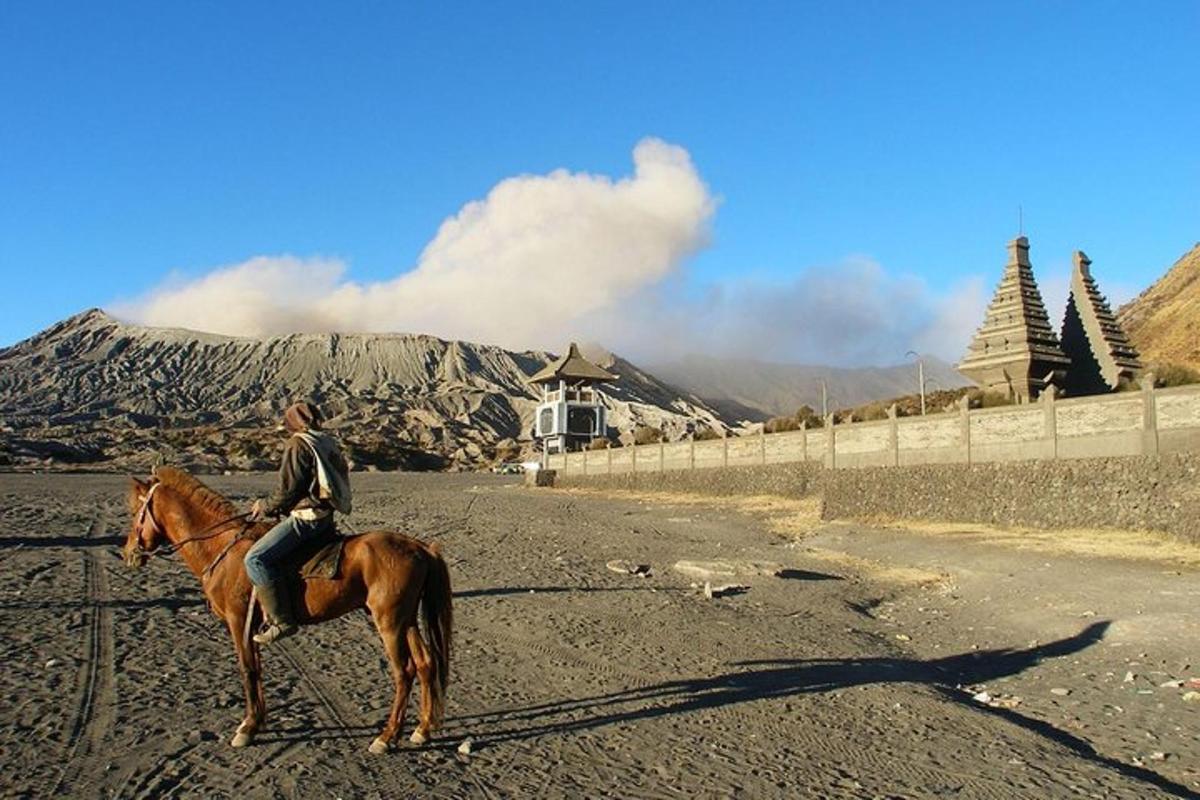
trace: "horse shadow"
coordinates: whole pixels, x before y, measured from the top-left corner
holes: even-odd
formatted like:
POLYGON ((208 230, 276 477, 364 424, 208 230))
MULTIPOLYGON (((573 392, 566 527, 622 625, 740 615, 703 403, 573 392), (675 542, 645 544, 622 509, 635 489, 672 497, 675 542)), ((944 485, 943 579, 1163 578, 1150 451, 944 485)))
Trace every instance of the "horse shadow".
POLYGON ((1019 674, 1043 661, 1079 653, 1102 640, 1111 622, 1099 620, 1071 637, 1024 649, 1005 648, 968 652, 931 660, 896 657, 824 659, 753 660, 732 663, 738 669, 716 676, 675 680, 633 689, 454 718, 455 727, 482 728, 479 736, 491 745, 575 732, 770 699, 778 699, 844 690, 871 684, 915 683, 929 685, 947 700, 979 712, 993 714, 1066 747, 1084 759, 1177 796, 1195 797, 1191 790, 1151 771, 1100 754, 1084 739, 1008 709, 994 708, 976 702, 955 686, 983 683, 1019 674), (567 718, 537 723, 542 717, 567 718))

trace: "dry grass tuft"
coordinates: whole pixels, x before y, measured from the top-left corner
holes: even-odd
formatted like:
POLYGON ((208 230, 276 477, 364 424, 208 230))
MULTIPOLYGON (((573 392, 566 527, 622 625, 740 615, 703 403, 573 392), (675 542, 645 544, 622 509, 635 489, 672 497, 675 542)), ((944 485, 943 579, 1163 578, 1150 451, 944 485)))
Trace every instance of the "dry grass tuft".
POLYGON ((806 556, 881 582, 897 584, 907 587, 916 587, 946 593, 953 591, 954 584, 949 574, 912 567, 894 565, 851 555, 842 551, 819 548, 804 548, 803 552, 806 556))
POLYGON ((1188 543, 1161 532, 1112 529, 1042 529, 1018 527, 1006 527, 984 524, 905 520, 882 517, 875 517, 863 522, 923 535, 952 537, 967 542, 1011 547, 1015 549, 1059 555, 1080 555, 1109 558, 1160 562, 1189 567, 1200 567, 1200 546, 1188 543))

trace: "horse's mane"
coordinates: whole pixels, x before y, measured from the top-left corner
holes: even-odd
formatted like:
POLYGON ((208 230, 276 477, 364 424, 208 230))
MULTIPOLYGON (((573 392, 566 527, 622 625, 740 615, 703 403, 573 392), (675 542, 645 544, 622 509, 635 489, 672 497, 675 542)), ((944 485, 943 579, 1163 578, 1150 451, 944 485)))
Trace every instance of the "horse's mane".
POLYGON ((182 469, 167 466, 163 466, 156 469, 154 473, 160 483, 170 488, 202 508, 215 514, 230 517, 237 515, 237 509, 229 500, 182 469))

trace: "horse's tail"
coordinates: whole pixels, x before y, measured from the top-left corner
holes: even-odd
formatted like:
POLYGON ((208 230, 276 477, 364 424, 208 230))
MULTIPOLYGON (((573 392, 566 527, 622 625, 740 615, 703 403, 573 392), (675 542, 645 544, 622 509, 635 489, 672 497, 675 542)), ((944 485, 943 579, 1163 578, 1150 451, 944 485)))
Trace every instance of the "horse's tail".
POLYGON ((421 599, 423 619, 431 653, 432 669, 430 688, 432 699, 432 724, 439 725, 444 713, 446 687, 449 679, 452 642, 453 614, 450 576, 447 565, 437 544, 428 544, 426 549, 431 559, 430 567, 422 591, 421 599))

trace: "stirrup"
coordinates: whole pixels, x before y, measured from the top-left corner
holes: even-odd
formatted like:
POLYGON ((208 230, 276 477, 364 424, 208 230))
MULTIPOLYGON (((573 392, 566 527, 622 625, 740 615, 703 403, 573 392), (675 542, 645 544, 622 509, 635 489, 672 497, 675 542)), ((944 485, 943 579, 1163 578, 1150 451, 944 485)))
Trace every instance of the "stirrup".
POLYGON ((264 631, 256 634, 252 637, 255 642, 261 644, 270 644, 278 640, 294 635, 298 630, 298 626, 294 624, 271 623, 264 631))

